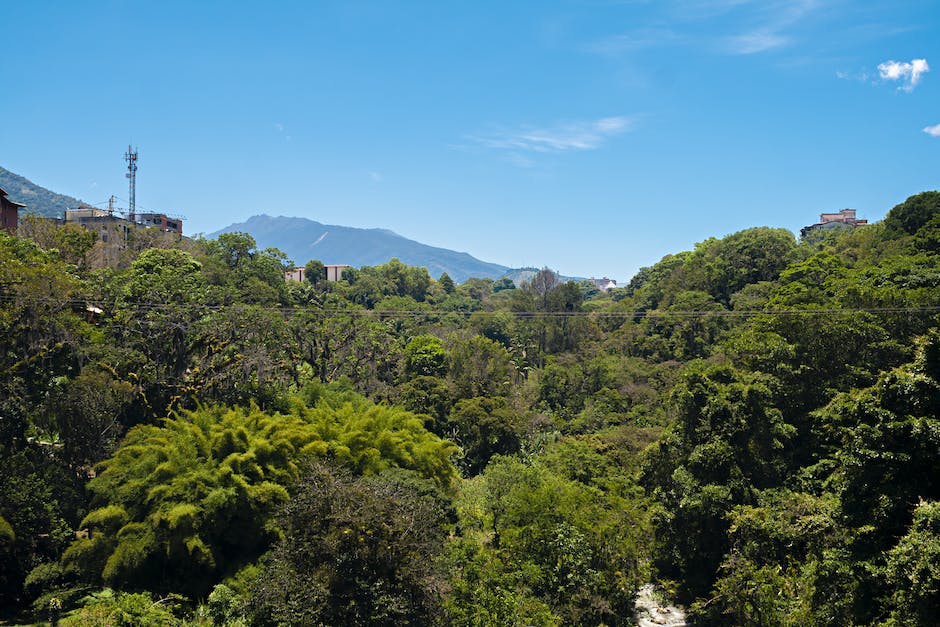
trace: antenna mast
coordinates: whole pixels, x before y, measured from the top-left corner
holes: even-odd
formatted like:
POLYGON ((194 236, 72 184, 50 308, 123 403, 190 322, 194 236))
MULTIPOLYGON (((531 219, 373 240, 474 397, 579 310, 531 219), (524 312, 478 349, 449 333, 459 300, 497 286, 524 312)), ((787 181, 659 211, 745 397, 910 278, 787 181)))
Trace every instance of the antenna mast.
POLYGON ((135 212, 136 204, 136 177, 138 153, 136 149, 132 150, 130 144, 127 151, 124 156, 124 158, 128 165, 128 172, 126 176, 129 180, 129 219, 136 222, 136 216, 135 212))

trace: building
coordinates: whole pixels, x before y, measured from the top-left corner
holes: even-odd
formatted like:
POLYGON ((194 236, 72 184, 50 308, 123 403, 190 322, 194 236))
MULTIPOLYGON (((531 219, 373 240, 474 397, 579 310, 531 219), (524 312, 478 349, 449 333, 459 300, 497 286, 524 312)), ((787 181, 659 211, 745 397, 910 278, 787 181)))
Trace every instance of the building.
POLYGON ((616 280, 610 279, 606 277, 601 278, 603 279, 598 279, 592 278, 591 280, 595 286, 597 288, 603 292, 606 292, 613 288, 616 288, 617 286, 616 280))
POLYGON ((285 270, 285 281, 304 282, 305 271, 305 267, 297 267, 285 270))
POLYGON ((843 209, 836 213, 824 213, 820 214, 820 223, 824 224, 833 222, 837 222, 853 226, 863 225, 867 224, 867 220, 860 220, 856 218, 856 210, 852 209, 843 209))
POLYGON ((76 209, 65 211, 64 222, 78 225, 97 232, 101 241, 107 244, 118 244, 120 248, 127 244, 129 232, 133 227, 138 226, 157 229, 165 233, 170 233, 182 235, 182 219, 170 217, 162 213, 139 213, 134 215, 133 220, 122 217, 123 212, 118 212, 112 209, 103 209, 83 204, 76 209))
MULTIPOLYGON (((324 266, 324 278, 328 281, 335 282, 341 280, 344 270, 351 267, 349 264, 330 264, 324 266)), ((305 267, 296 267, 285 271, 285 280, 301 282, 305 280, 305 267)))
POLYGON ((324 266, 326 274, 326 280, 334 282, 341 280, 344 270, 351 267, 349 264, 331 264, 324 266))
POLYGON ((182 235, 182 219, 169 217, 165 214, 159 213, 136 213, 134 221, 138 224, 153 228, 157 228, 164 232, 182 235))
POLYGON ((133 225, 130 221, 115 215, 113 211, 98 208, 83 204, 74 210, 65 210, 64 223, 77 224, 88 230, 96 231, 101 242, 123 249, 127 243, 129 232, 133 225))
POLYGON ((0 188, 0 229, 7 231, 10 235, 16 235, 18 227, 18 212, 20 208, 25 207, 25 205, 11 200, 7 197, 7 192, 0 188))
POLYGON ((820 214, 820 221, 815 224, 807 226, 801 229, 801 237, 805 239, 812 233, 847 228, 852 228, 869 224, 867 219, 857 219, 855 209, 843 209, 836 213, 824 213, 820 214))

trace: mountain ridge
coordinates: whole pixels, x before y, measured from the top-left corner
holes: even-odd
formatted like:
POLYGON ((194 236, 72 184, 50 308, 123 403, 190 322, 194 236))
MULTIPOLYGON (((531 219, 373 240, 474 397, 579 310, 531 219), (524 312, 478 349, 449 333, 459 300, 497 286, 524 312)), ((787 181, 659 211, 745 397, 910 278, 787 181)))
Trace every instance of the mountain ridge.
MULTIPOLYGON (((231 224, 205 236, 213 239, 223 233, 238 231, 246 232, 253 236, 259 248, 278 248, 299 266, 311 259, 318 259, 326 263, 343 263, 358 267, 380 265, 396 257, 405 264, 426 268, 435 279, 445 272, 456 282, 461 283, 470 278, 496 278, 509 277, 517 284, 529 279, 537 272, 538 268, 514 268, 478 259, 469 253, 422 243, 383 227, 363 228, 326 224, 307 218, 292 216, 271 216, 262 213, 251 217, 243 222, 231 224)), ((52 191, 0 166, 0 188, 7 192, 10 199, 25 204, 22 215, 36 215, 49 218, 61 218, 65 210, 77 208, 83 202, 79 199, 52 191)), ((580 280, 580 277, 560 276, 562 280, 580 280)))
POLYGON ((279 248, 299 266, 311 259, 318 259, 325 263, 343 263, 355 266, 375 266, 396 258, 408 265, 425 267, 434 278, 445 272, 455 281, 462 282, 470 278, 499 278, 513 272, 510 267, 481 260, 467 253, 421 243, 384 228, 361 228, 326 224, 307 218, 258 214, 242 222, 229 225, 206 236, 214 238, 223 233, 241 231, 252 235, 259 248, 279 248))
POLYGON ((64 211, 68 208, 75 209, 81 204, 80 200, 70 196, 56 193, 43 187, 20 175, 0 167, 0 188, 7 192, 9 199, 27 205, 21 212, 25 214, 38 215, 44 217, 62 217, 64 211))

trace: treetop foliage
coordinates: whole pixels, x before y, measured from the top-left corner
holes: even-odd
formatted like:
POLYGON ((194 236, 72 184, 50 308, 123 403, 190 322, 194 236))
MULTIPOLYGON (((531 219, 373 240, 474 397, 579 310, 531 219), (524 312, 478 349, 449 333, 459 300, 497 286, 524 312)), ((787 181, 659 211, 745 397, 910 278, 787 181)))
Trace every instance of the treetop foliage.
POLYGON ((759 227, 704 241, 641 270, 626 287, 606 293, 542 267, 517 287, 509 280, 469 279, 459 284, 398 261, 347 270, 340 281, 325 281, 322 264, 308 263, 306 282, 284 281, 292 262, 276 249, 260 250, 249 234, 228 233, 215 240, 174 240, 136 233, 124 250, 105 260, 90 233, 33 221, 18 239, 0 233, 0 603, 3 621, 156 621, 201 624, 630 624, 633 594, 649 580, 686 605, 695 624, 844 625, 933 624, 939 580, 936 510, 940 389, 940 221, 936 192, 925 192, 894 207, 883 223, 838 230, 800 242, 785 230, 759 227))
POLYGON ((140 425, 130 430, 113 457, 100 463, 98 475, 88 484, 97 505, 80 523, 90 537, 78 540, 64 553, 64 564, 108 585, 166 591, 205 592, 216 578, 253 559, 277 537, 272 515, 289 499, 289 486, 298 479, 304 459, 325 458, 358 474, 374 474, 395 466, 412 470, 446 488, 456 476, 450 459, 456 448, 423 429, 422 421, 408 412, 358 399, 333 406, 323 398, 312 408, 295 398, 290 414, 268 414, 257 408, 199 407, 165 420, 162 426, 140 425))

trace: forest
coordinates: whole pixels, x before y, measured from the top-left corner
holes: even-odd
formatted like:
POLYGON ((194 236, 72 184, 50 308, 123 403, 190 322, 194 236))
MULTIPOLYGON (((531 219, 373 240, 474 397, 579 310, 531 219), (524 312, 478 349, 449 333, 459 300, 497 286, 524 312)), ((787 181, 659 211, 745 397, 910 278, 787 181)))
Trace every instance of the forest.
POLYGON ((348 270, 339 282, 327 282, 319 261, 308 262, 305 283, 284 281, 291 260, 242 233, 176 240, 136 234, 119 257, 102 264, 101 241, 77 227, 20 226, 29 236, 0 238, 0 623, 71 625, 631 625, 639 586, 652 581, 664 598, 683 604, 695 625, 935 625, 940 606, 940 192, 923 192, 890 209, 882 222, 798 239, 788 230, 760 227, 706 240, 638 272, 626 286, 602 293, 589 282, 564 282, 547 267, 519 286, 507 279, 455 281, 397 261, 348 270))

